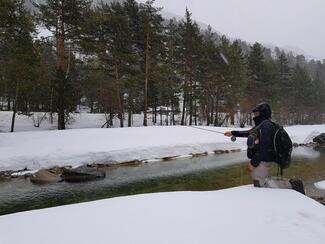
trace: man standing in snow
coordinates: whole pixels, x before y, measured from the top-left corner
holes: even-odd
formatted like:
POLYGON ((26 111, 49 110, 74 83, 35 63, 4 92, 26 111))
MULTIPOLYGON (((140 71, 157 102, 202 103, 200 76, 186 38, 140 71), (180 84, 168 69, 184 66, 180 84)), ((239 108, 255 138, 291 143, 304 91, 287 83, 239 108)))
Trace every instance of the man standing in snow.
POLYGON ((301 180, 290 180, 279 178, 270 177, 269 174, 272 164, 276 159, 273 144, 273 140, 275 132, 275 127, 271 120, 272 111, 270 105, 266 103, 260 103, 257 107, 253 109, 254 116, 253 120, 254 120, 255 127, 247 131, 229 131, 225 133, 225 136, 232 137, 232 136, 239 137, 248 137, 247 143, 248 147, 247 155, 251 159, 248 165, 248 169, 250 172, 255 186, 258 187, 281 188, 292 189, 296 190, 304 194, 303 184, 301 180))

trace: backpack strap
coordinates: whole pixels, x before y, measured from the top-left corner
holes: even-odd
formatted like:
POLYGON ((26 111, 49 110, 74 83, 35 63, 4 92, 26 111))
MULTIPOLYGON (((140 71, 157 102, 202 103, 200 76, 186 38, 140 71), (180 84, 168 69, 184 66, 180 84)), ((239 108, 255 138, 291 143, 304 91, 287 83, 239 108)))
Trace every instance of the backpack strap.
POLYGON ((253 128, 249 131, 250 133, 251 134, 255 132, 258 133, 258 131, 266 121, 269 121, 273 123, 271 120, 267 119, 263 121, 262 121, 259 125, 253 128))

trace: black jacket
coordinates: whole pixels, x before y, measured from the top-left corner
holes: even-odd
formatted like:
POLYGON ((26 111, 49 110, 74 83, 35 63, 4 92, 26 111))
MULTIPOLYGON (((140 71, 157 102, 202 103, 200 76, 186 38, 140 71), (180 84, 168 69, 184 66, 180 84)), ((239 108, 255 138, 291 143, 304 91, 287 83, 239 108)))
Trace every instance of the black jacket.
POLYGON ((275 132, 275 127, 271 121, 269 120, 265 120, 260 126, 252 128, 251 130, 247 131, 232 131, 232 134, 236 137, 247 137, 252 134, 256 132, 259 143, 254 145, 253 153, 254 152, 252 156, 251 157, 251 164, 255 167, 257 167, 262 161, 267 162, 274 162, 275 160, 275 154, 273 145, 273 141, 275 132))

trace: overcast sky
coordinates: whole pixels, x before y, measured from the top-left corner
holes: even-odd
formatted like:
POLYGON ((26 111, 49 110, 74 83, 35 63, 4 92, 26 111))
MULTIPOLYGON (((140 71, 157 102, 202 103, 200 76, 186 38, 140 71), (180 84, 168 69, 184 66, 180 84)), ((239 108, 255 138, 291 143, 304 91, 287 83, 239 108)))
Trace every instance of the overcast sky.
POLYGON ((164 7, 164 10, 183 16, 187 6, 192 13, 195 20, 209 24, 215 29, 231 37, 238 38, 251 42, 258 41, 264 43, 272 43, 280 47, 289 46, 293 46, 301 49, 310 55, 321 59, 325 58, 325 0, 156 0, 156 5, 164 7))

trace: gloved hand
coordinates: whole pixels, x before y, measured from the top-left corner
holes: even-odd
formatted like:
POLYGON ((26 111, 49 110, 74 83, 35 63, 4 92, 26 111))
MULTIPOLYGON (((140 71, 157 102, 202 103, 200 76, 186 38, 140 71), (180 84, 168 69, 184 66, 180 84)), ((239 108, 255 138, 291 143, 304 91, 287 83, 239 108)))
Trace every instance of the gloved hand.
POLYGON ((223 134, 228 137, 232 137, 233 136, 231 131, 228 131, 223 134))

